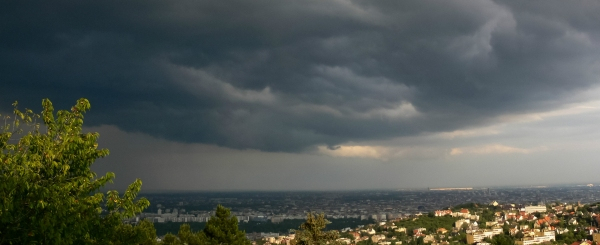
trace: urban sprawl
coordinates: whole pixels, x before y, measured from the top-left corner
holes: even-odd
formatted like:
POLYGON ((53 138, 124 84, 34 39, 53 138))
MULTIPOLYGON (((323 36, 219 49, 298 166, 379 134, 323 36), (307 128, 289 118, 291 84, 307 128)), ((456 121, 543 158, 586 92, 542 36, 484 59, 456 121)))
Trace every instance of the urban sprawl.
MULTIPOLYGON (((600 210, 597 205, 600 200, 600 188, 591 184, 573 186, 555 187, 497 188, 433 188, 425 190, 369 191, 351 192, 268 192, 153 194, 147 195, 154 205, 149 212, 140 214, 133 221, 144 219, 157 223, 178 222, 182 223, 205 222, 209 220, 216 205, 221 204, 231 209, 239 222, 263 222, 280 223, 286 220, 303 220, 309 212, 325 214, 327 219, 334 223, 338 220, 345 219, 367 220, 372 224, 341 229, 339 241, 348 244, 378 244, 382 245, 403 244, 478 244, 482 245, 503 244, 525 245, 542 244, 592 245, 600 241, 600 234, 597 227, 600 222, 600 210)), ((247 236, 257 244, 289 244, 294 237, 293 232, 283 234, 266 231, 247 233, 247 236)))

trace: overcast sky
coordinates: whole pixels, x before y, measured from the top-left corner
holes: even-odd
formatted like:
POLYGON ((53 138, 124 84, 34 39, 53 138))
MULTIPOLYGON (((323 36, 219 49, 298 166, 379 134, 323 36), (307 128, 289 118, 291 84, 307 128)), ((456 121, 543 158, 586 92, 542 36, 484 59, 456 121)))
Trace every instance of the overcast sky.
POLYGON ((110 150, 110 156, 97 162, 94 168, 101 174, 111 170, 117 174, 115 188, 120 188, 141 177, 144 190, 333 190, 495 186, 502 185, 548 185, 568 183, 598 183, 600 167, 600 1, 409 1, 358 1, 336 0, 295 1, 184 1, 59 1, 32 4, 25 1, 9 1, 0 10, 0 111, 9 112, 12 101, 40 112, 42 98, 50 98, 57 108, 69 108, 81 96, 89 99, 93 107, 86 117, 87 130, 101 132, 100 146, 110 150))

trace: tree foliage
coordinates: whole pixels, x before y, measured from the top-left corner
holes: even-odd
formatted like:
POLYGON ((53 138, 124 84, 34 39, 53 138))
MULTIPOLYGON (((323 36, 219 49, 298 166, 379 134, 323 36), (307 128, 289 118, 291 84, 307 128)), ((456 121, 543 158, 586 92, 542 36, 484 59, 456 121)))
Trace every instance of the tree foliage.
POLYGON ((428 232, 433 232, 440 228, 444 228, 448 230, 452 230, 454 223, 460 218, 448 216, 437 217, 421 216, 415 219, 404 219, 394 223, 399 227, 405 227, 407 230, 407 234, 413 236, 413 230, 419 228, 426 228, 428 232))
POLYGON ((326 220, 324 214, 319 214, 315 215, 312 213, 308 213, 306 221, 300 226, 300 230, 297 230, 295 234, 295 239, 293 240, 295 245, 313 245, 336 244, 341 244, 336 241, 339 237, 338 231, 322 231, 330 221, 326 220))
POLYGON ((125 224, 121 224, 116 226, 112 236, 109 240, 112 244, 117 245, 139 244, 144 245, 150 245, 159 244, 156 240, 156 230, 151 222, 146 220, 142 220, 136 225, 125 224))
POLYGON ((168 245, 180 245, 182 244, 178 237, 170 233, 169 233, 164 236, 163 243, 161 244, 168 245))
POLYGON ((193 232, 189 224, 182 224, 178 233, 178 237, 182 243, 190 245, 197 245, 206 244, 207 242, 206 236, 202 231, 198 232, 193 232))
POLYGON ((250 241, 246 237, 244 231, 240 231, 238 227, 238 221, 236 217, 231 215, 230 210, 220 205, 218 205, 216 209, 215 215, 207 222, 203 232, 210 244, 217 244, 240 245, 249 245, 250 241))
POLYGON ((514 245, 515 239, 509 235, 505 234, 500 234, 492 237, 491 239, 487 238, 485 240, 493 245, 514 245))
MULTIPOLYGON (((4 124, 0 129, 0 244, 110 244, 111 240, 126 230, 136 228, 123 226, 122 219, 132 217, 150 205, 145 198, 137 200, 137 196, 142 184, 139 179, 129 186, 122 197, 115 191, 109 191, 106 195, 98 191, 116 176, 112 173, 99 177, 90 168, 96 159, 106 157, 110 152, 106 149, 98 149, 97 141, 99 133, 82 133, 84 115, 90 108, 90 102, 85 99, 78 100, 71 110, 61 110, 55 113, 52 103, 45 98, 42 102, 43 109, 41 115, 35 114, 30 110, 20 111, 15 101, 13 116, 3 115, 4 124)), ((147 224, 137 229, 143 229, 147 224)))

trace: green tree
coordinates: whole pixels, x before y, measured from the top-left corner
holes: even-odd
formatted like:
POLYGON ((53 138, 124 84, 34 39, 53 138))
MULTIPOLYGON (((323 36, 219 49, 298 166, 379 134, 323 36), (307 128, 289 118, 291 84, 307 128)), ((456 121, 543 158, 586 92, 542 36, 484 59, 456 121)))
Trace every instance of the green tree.
POLYGON ((97 141, 99 133, 82 133, 84 114, 91 108, 87 99, 79 99, 70 111, 62 110, 55 113, 51 101, 45 98, 42 102, 43 109, 41 115, 35 114, 30 110, 19 111, 15 101, 13 117, 4 115, 4 125, 0 127, 0 244, 110 244, 113 238, 129 228, 122 225, 122 219, 132 217, 150 205, 145 198, 135 200, 142 184, 139 179, 132 183, 122 197, 115 191, 110 191, 105 195, 98 190, 114 179, 114 172, 98 178, 90 168, 96 159, 105 157, 110 152, 106 149, 98 149, 97 141), (43 127, 36 121, 41 118, 43 127))
POLYGON ((463 231, 464 231, 468 230, 469 226, 470 225, 466 223, 462 223, 461 227, 459 228, 463 231))
POLYGON ((514 241, 516 241, 509 235, 504 234, 500 234, 492 237, 491 242, 491 244, 496 245, 514 245, 514 241))
POLYGON ((352 240, 356 239, 355 238, 354 235, 353 235, 348 232, 342 232, 344 233, 340 233, 340 238, 346 238, 352 240))
POLYGON ((240 245, 248 245, 252 243, 246 238, 244 231, 239 230, 238 225, 238 221, 236 217, 231 215, 230 210, 220 205, 217 205, 215 216, 212 216, 206 224, 203 232, 207 239, 210 244, 217 244, 240 245))
POLYGON ((360 241, 357 243, 355 244, 360 245, 374 245, 377 243, 374 243, 371 239, 367 239, 367 240, 360 241))
POLYGON ((164 238, 163 240, 163 244, 166 245, 180 245, 182 244, 178 238, 178 237, 170 233, 167 233, 164 238))
POLYGON ((202 232, 198 232, 194 233, 191 229, 190 225, 188 224, 182 224, 180 227, 179 231, 177 236, 182 243, 189 245, 197 245, 206 244, 206 237, 204 233, 202 232))
POLYGON ((515 235, 514 237, 518 239, 520 239, 524 237, 524 235, 522 231, 518 231, 515 235))
POLYGON ((143 220, 134 226, 129 224, 123 224, 116 226, 115 231, 112 238, 110 239, 114 245, 123 245, 134 244, 151 245, 158 244, 156 240, 156 230, 151 222, 143 220))
POLYGON ((323 230, 329 222, 325 217, 323 213, 315 215, 312 213, 308 213, 306 221, 300 226, 300 230, 296 230, 294 244, 299 245, 314 245, 337 244, 341 244, 336 241, 339 237, 338 231, 323 231, 323 230))

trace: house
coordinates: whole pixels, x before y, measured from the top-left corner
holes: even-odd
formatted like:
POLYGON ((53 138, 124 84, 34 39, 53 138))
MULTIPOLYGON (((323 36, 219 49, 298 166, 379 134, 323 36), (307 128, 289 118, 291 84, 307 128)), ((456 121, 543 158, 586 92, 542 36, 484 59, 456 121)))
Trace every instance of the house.
POLYGON ((582 240, 584 241, 576 242, 572 243, 571 245, 593 245, 591 241, 586 240, 582 240))
POLYGON ((436 210, 434 214, 435 214, 436 217, 439 217, 447 215, 451 215, 452 213, 453 212, 449 209, 447 210, 436 210))
POLYGON ((426 235, 423 240, 424 243, 431 243, 435 242, 435 237, 432 235, 426 235))
POLYGON ((467 209, 461 209, 460 211, 452 213, 452 217, 459 217, 466 218, 470 218, 470 211, 467 209))
POLYGON ((478 231, 468 234, 467 233, 466 241, 467 239, 467 244, 473 244, 478 242, 482 242, 485 238, 492 238, 493 234, 492 231, 488 230, 480 230, 482 231, 478 231))
POLYGON ((381 235, 375 235, 371 236, 371 240, 375 243, 376 243, 382 240, 385 240, 385 235, 379 234, 381 235))
POLYGON ((515 204, 506 204, 504 205, 500 205, 502 206, 502 210, 507 210, 505 211, 511 210, 515 210, 515 204))
POLYGON ((552 207, 553 211, 554 209, 557 214, 560 214, 566 209, 562 206, 556 206, 552 207))
MULTIPOLYGON (((515 241, 515 245, 526 245, 539 244, 541 243, 554 241, 556 240, 554 231, 544 231, 542 232, 536 232, 523 238, 520 240, 515 241)), ((588 244, 586 245, 590 245, 592 244, 588 244)))
POLYGON ((346 238, 341 238, 337 239, 338 242, 346 244, 352 244, 352 241, 350 239, 346 238))
POLYGON ((348 233, 354 237, 354 238, 352 239, 357 240, 360 238, 360 233, 358 232, 350 232, 348 233))
POLYGON ((524 211, 528 214, 529 214, 537 212, 542 213, 546 213, 547 211, 547 207, 544 205, 539 205, 537 206, 525 206, 524 211))
POLYGON ((575 218, 571 218, 570 220, 569 218, 568 224, 571 225, 577 225, 578 223, 576 219, 575 218))
POLYGON ((467 209, 462 209, 459 211, 459 215, 457 216, 465 218, 470 218, 471 214, 470 216, 470 211, 467 209))
POLYGON ((489 222, 485 222, 485 224, 487 227, 491 227, 499 224, 498 223, 497 221, 487 221, 489 222))
POLYGON ((475 221, 471 223, 469 227, 469 229, 473 230, 477 230, 479 229, 478 225, 479 224, 475 221))
POLYGON ((395 232, 406 232, 406 228, 405 227, 402 227, 395 229, 395 232))
POLYGON ((538 219, 535 215, 527 214, 529 215, 525 216, 527 221, 532 222, 537 220, 538 219))
POLYGON ((505 215, 504 219, 507 220, 516 220, 517 215, 515 214, 517 213, 505 213, 505 215))
POLYGON ((556 234, 563 234, 568 232, 570 231, 566 228, 558 228, 555 230, 556 234))
POLYGON ((422 235, 422 232, 427 230, 425 229, 427 228, 418 228, 413 230, 413 234, 414 236, 418 236, 422 235))
POLYGON ((557 221, 552 219, 550 216, 545 216, 545 217, 538 219, 534 224, 534 228, 539 228, 548 227, 552 224, 556 223, 557 221))

